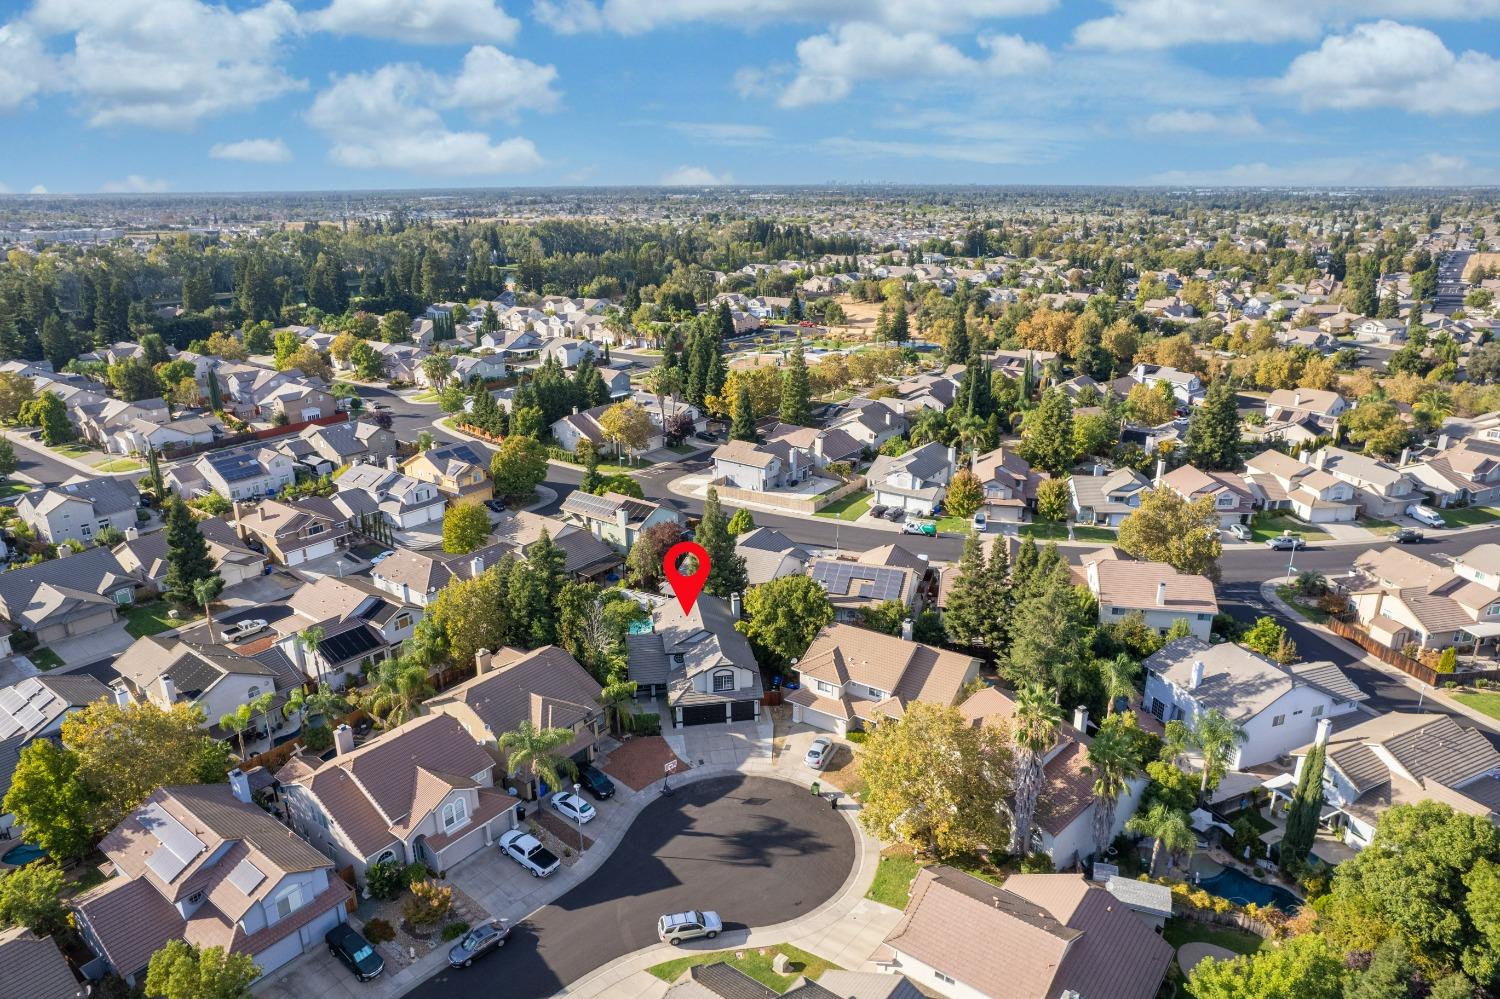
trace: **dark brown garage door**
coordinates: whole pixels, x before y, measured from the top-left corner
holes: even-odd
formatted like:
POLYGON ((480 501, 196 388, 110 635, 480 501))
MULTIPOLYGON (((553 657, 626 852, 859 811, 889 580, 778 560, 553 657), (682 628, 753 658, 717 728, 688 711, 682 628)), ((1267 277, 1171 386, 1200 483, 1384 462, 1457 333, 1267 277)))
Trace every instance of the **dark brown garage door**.
POLYGON ((754 720, 756 714, 756 702, 752 700, 734 701, 731 706, 731 720, 738 721, 754 720))
POLYGON ((721 723, 725 721, 725 713, 723 705, 695 705, 682 708, 683 715, 682 726, 689 726, 702 724, 721 723))

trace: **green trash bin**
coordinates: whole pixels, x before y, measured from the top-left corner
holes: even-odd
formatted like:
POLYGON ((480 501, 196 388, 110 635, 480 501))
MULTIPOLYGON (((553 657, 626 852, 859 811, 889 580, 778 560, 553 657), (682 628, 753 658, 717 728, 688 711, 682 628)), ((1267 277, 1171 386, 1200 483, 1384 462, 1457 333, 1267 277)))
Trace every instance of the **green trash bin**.
POLYGON ((816 796, 820 794, 820 782, 814 780, 811 785, 811 793, 816 796))

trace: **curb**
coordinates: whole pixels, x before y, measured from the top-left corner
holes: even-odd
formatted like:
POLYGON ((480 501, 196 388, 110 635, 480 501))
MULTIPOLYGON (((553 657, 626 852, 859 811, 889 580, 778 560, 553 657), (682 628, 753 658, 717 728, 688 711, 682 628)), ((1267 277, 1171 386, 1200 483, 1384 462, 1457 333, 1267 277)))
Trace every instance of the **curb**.
MULTIPOLYGON (((16 431, 6 430, 2 433, 14 445, 74 469, 80 473, 91 477, 110 478, 118 478, 143 475, 148 470, 144 467, 131 471, 104 472, 68 456, 62 455, 38 441, 16 431)), ((121 459, 128 459, 129 456, 116 456, 121 459)), ((52 485, 38 482, 39 486, 52 485)))

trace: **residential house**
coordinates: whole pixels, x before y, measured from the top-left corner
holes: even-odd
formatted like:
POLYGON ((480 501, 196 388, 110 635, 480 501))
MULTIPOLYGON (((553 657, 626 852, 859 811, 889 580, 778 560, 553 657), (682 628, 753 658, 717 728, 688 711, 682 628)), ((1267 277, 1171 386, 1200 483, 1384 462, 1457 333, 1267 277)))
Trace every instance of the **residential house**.
POLYGON ((735 540, 735 551, 745 562, 748 585, 755 586, 783 576, 804 574, 812 555, 808 549, 794 542, 774 528, 762 527, 741 534, 735 540))
MULTIPOLYGON (((603 415, 616 404, 610 403, 564 416, 551 425, 552 436, 559 446, 570 452, 576 452, 579 442, 585 438, 595 445, 597 451, 602 454, 621 449, 622 445, 608 439, 600 422, 603 415)), ((635 400, 645 412, 652 425, 652 430, 643 447, 626 449, 631 456, 638 456, 666 446, 665 426, 685 417, 689 433, 701 429, 704 424, 700 411, 695 407, 685 402, 646 396, 635 400)))
POLYGON ((1362 318, 1352 322, 1350 326, 1357 342, 1363 344, 1392 345, 1405 342, 1407 338, 1407 321, 1399 319, 1362 318))
POLYGON ((1421 648, 1440 649, 1456 645, 1480 647, 1499 644, 1500 634, 1500 544, 1482 544, 1454 558, 1451 567, 1436 564, 1395 546, 1368 550, 1353 560, 1354 575, 1345 585, 1358 621, 1374 638, 1398 652, 1413 643, 1421 648))
POLYGON ((1038 377, 1045 366, 1060 357, 1059 353, 1043 350, 999 350, 982 355, 992 370, 998 370, 1012 378, 1021 378, 1029 367, 1033 378, 1038 377))
MULTIPOLYGON (((264 574, 267 562, 266 555, 249 548, 222 517, 198 521, 198 527, 206 542, 217 572, 228 589, 264 574)), ((168 568, 166 531, 159 531, 132 537, 133 529, 125 532, 127 538, 111 550, 121 566, 140 586, 144 592, 159 593, 163 586, 168 568)))
POLYGON ((553 518, 525 511, 505 510, 492 516, 491 536, 496 546, 520 559, 526 559, 544 532, 563 554, 565 574, 581 582, 603 582, 623 564, 623 559, 612 546, 581 527, 553 518))
POLYGON ((1000 886, 940 864, 919 870, 901 920, 890 933, 875 958, 883 970, 904 974, 923 989, 953 999, 1155 999, 1173 959, 1173 949, 1148 923, 1105 891, 1075 874, 1012 875, 1000 886), (995 954, 1010 955, 1010 960, 996 961, 995 954))
POLYGON ((1247 459, 1245 477, 1257 494, 1257 499, 1266 510, 1290 509, 1296 517, 1307 523, 1332 523, 1354 521, 1359 510, 1354 488, 1351 484, 1313 466, 1301 458, 1294 458, 1272 449, 1247 459))
POLYGON ((666 701, 666 715, 673 727, 755 720, 760 719, 760 700, 764 693, 760 668, 744 635, 734 628, 739 616, 739 595, 728 602, 703 593, 686 612, 675 599, 653 610, 653 632, 626 635, 628 675, 642 696, 661 697, 666 701))
POLYGON ((565 369, 575 369, 584 357, 597 358, 600 354, 600 348, 590 341, 563 337, 546 340, 541 349, 542 359, 553 358, 565 369))
POLYGON ((492 491, 488 473, 490 463, 477 445, 461 442, 442 445, 419 452, 402 463, 401 470, 414 478, 435 485, 442 494, 453 499, 488 498, 492 491))
POLYGON ((395 434, 373 422, 352 420, 328 425, 315 425, 304 428, 298 436, 310 445, 313 451, 329 465, 329 471, 342 466, 362 461, 382 465, 397 452, 397 442, 395 434))
POLYGON ((839 429, 859 444, 862 449, 873 454, 892 438, 904 435, 910 429, 907 419, 891 405, 891 400, 859 400, 851 399, 848 404, 850 411, 840 416, 830 425, 830 429, 839 429))
POLYGON ((129 402, 111 398, 99 403, 80 404, 70 407, 69 414, 82 436, 87 440, 102 447, 108 447, 118 432, 136 423, 163 424, 170 422, 170 409, 160 397, 129 402))
POLYGON ((1022 523, 1028 520, 1035 508, 1037 489, 1040 483, 1050 477, 1048 473, 1034 471, 1028 462, 1013 451, 1001 447, 974 458, 972 470, 982 485, 984 495, 983 508, 988 521, 1008 523, 1022 523))
POLYGON ((652 501, 637 499, 610 491, 601 496, 596 496, 576 490, 568 494, 560 509, 565 519, 586 529, 595 536, 610 543, 620 550, 628 551, 642 531, 657 524, 668 523, 683 526, 682 516, 674 509, 652 501))
POLYGON ((1184 620, 1193 635, 1205 641, 1209 639, 1218 607, 1212 582, 1207 577, 1181 573, 1167 563, 1129 560, 1115 557, 1110 548, 1085 556, 1081 572, 1098 605, 1098 616, 1101 623, 1116 623, 1132 613, 1140 613, 1149 627, 1164 635, 1180 620, 1184 620))
POLYGON ((52 937, 38 937, 22 925, 0 930, 0 996, 24 997, 28 999, 82 999, 89 994, 88 987, 81 984, 52 937))
POLYGON ((1324 433, 1331 434, 1336 430, 1339 417, 1352 407, 1338 392, 1301 388, 1275 390, 1270 393, 1265 402, 1265 415, 1267 423, 1300 423, 1312 419, 1324 433))
MULTIPOLYGON (((425 702, 424 712, 451 716, 476 743, 503 759, 497 739, 528 721, 536 730, 567 729, 576 735, 572 741, 556 749, 553 755, 570 760, 580 767, 594 763, 596 742, 604 733, 604 712, 598 701, 602 687, 566 650, 554 645, 527 652, 504 647, 497 651, 481 650, 476 657, 476 676, 425 702)), ((541 789, 533 778, 524 779, 502 764, 508 788, 523 788, 523 798, 536 799, 541 789)))
POLYGON ((1500 503, 1500 441, 1471 436, 1448 448, 1440 438, 1438 452, 1424 460, 1402 465, 1400 470, 1414 479, 1418 489, 1438 507, 1482 506, 1500 503))
POLYGON ((0 573, 0 611, 13 629, 29 632, 41 645, 106 629, 119 619, 117 608, 133 602, 138 584, 124 569, 109 549, 96 546, 83 552, 0 573))
POLYGON ((494 844, 499 835, 517 826, 517 800, 494 786, 495 759, 451 715, 440 713, 422 717, 378 735, 356 749, 353 731, 345 724, 335 728, 335 757, 327 762, 299 750, 277 773, 290 826, 342 867, 351 867, 362 881, 371 865, 421 863, 437 874, 445 874, 461 861, 494 844))
POLYGON ((1141 362, 1132 369, 1130 376, 1136 383, 1141 383, 1153 388, 1159 384, 1166 383, 1170 385, 1174 395, 1181 405, 1195 405, 1203 399, 1206 390, 1198 375, 1168 366, 1141 362))
MULTIPOLYGON (((93 677, 85 674, 44 674, 21 679, 9 686, 0 688, 0 802, 8 791, 22 750, 38 738, 56 739, 60 737, 62 723, 67 716, 96 701, 110 698, 110 690, 93 677)), ((17 834, 13 815, 0 814, 0 840, 14 838, 17 834)))
POLYGON ((951 707, 978 674, 979 662, 970 656, 912 641, 909 634, 899 637, 835 622, 822 628, 797 666, 801 687, 786 694, 793 707, 793 721, 842 735, 877 723, 883 718, 900 718, 912 701, 951 707))
MULTIPOLYGON (((119 677, 111 685, 118 700, 153 704, 166 709, 177 703, 187 703, 201 710, 211 734, 219 738, 230 738, 232 734, 217 727, 218 719, 262 695, 288 689, 292 676, 279 677, 274 668, 225 646, 152 635, 139 638, 113 663, 119 677)), ((278 710, 275 718, 252 720, 259 733, 261 721, 280 727, 281 718, 278 710)))
POLYGON ((1096 475, 1074 475, 1067 480, 1073 517, 1078 523, 1116 527, 1138 507, 1150 483, 1143 475, 1131 468, 1124 467, 1107 473, 1096 467, 1096 475))
POLYGON ((1249 522, 1253 511, 1254 493, 1241 475, 1229 472, 1199 470, 1190 463, 1158 477, 1157 486, 1169 489, 1190 503, 1206 498, 1211 499, 1216 514, 1222 527, 1249 522))
POLYGON ((173 940, 250 955, 262 976, 269 975, 310 949, 323 947, 325 932, 347 919, 345 908, 353 892, 336 874, 334 863, 250 801, 249 780, 239 770, 231 771, 231 783, 163 787, 156 790, 99 843, 115 875, 73 901, 79 933, 103 966, 140 985, 152 954, 173 940))
POLYGON ((923 515, 933 515, 942 502, 955 470, 956 462, 955 448, 931 441, 899 456, 878 455, 872 463, 866 477, 868 486, 872 490, 874 503, 923 515))
MULTIPOLYGON (((345 496, 350 493, 362 493, 385 521, 395 530, 406 530, 442 520, 447 500, 433 483, 420 480, 389 467, 371 464, 357 464, 348 468, 338 479, 339 496, 345 496)), ((389 465, 396 466, 395 458, 389 458, 389 465)))
POLYGON ((371 569, 371 581, 379 590, 418 607, 426 607, 450 581, 474 578, 497 564, 508 552, 503 545, 491 544, 466 554, 445 553, 439 550, 416 550, 401 548, 371 569))
MULTIPOLYGON (((1050 858, 1057 869, 1065 869, 1095 854, 1095 799, 1093 793, 1094 776, 1088 762, 1089 726, 1088 710, 1081 706, 1074 710, 1071 723, 1060 723, 1053 743, 1043 755, 1043 784, 1039 792, 1030 850, 1050 858)), ((976 727, 1010 726, 1015 713, 1015 701, 1000 688, 985 686, 964 700, 958 709, 965 722, 976 727)), ((1125 824, 1134 813, 1148 782, 1142 775, 1127 779, 1126 788, 1117 801, 1110 840, 1124 831, 1125 824)))
POLYGON ((1388 518, 1403 514, 1408 505, 1423 500, 1411 477, 1392 465, 1373 457, 1327 445, 1307 458, 1313 468, 1329 473, 1336 479, 1350 484, 1354 489, 1354 499, 1364 516, 1372 518, 1388 518))
POLYGON ((137 527, 140 498, 136 485, 126 480, 113 477, 86 478, 78 476, 61 485, 34 490, 22 496, 16 503, 16 513, 39 537, 53 545, 70 539, 91 544, 101 531, 112 529, 122 534, 137 527))
POLYGON ((825 429, 778 423, 764 433, 768 443, 788 445, 806 455, 808 461, 818 469, 826 469, 830 463, 843 462, 852 466, 862 458, 863 446, 845 431, 836 427, 825 429))
POLYGON ((1194 636, 1175 640, 1145 660, 1146 677, 1143 706, 1161 722, 1181 720, 1190 725, 1208 711, 1217 710, 1241 728, 1245 738, 1232 749, 1227 764, 1237 771, 1272 761, 1312 739, 1319 721, 1353 713, 1369 698, 1341 669, 1328 661, 1282 665, 1257 652, 1229 642, 1212 645, 1194 636))
POLYGON ((160 424, 137 419, 114 431, 105 444, 106 450, 119 454, 148 454, 152 451, 163 452, 188 449, 195 446, 211 444, 223 431, 218 421, 210 416, 185 416, 160 424))
POLYGON ((166 473, 167 482, 181 495, 189 497, 214 492, 231 501, 275 495, 296 481, 292 459, 272 446, 253 444, 246 446, 207 452, 195 460, 191 465, 175 467, 166 473))
POLYGON ((237 529, 241 537, 257 541, 274 561, 283 566, 295 566, 332 555, 349 545, 352 535, 346 516, 328 498, 308 496, 288 501, 265 500, 249 511, 237 511, 237 529))
POLYGON ((861 610, 874 610, 887 601, 898 601, 913 614, 917 612, 928 567, 919 557, 894 545, 860 553, 857 559, 839 558, 814 558, 807 567, 812 578, 823 586, 833 607, 836 621, 858 623, 864 620, 861 610))
POLYGON ((272 642, 300 680, 311 679, 338 689, 346 686, 351 677, 368 673, 375 665, 393 656, 400 643, 410 638, 423 613, 417 605, 393 595, 363 577, 323 577, 296 590, 286 601, 293 613, 273 623, 277 635, 272 642))
POLYGON ((717 447, 713 454, 715 480, 742 489, 757 491, 766 491, 791 487, 806 481, 813 473, 815 467, 807 453, 784 442, 767 442, 763 444, 734 440, 717 447))
POLYGON ((261 401, 262 413, 296 424, 333 416, 337 411, 337 401, 330 393, 313 385, 302 383, 286 383, 269 392, 261 401))

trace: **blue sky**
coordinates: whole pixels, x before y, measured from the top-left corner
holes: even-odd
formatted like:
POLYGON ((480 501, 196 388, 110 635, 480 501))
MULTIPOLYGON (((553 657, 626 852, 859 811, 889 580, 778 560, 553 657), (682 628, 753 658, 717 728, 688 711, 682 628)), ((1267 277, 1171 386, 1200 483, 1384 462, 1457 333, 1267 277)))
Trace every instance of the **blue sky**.
POLYGON ((1267 185, 1500 184, 1500 0, 403 0, 0 0, 0 191, 28 192, 291 190, 549 185, 875 182, 1267 185))

